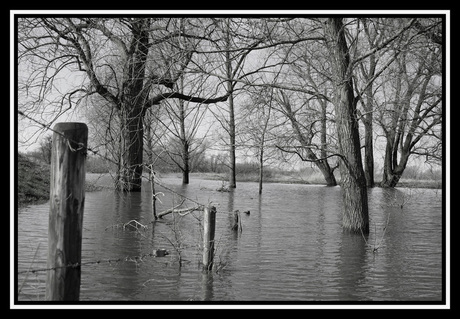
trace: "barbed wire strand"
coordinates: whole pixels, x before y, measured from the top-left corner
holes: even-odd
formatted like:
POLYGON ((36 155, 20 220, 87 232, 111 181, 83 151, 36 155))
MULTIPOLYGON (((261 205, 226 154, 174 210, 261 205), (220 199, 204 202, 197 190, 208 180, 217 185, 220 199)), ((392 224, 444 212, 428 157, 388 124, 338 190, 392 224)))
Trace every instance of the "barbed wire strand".
MULTIPOLYGON (((49 124, 45 124, 31 117, 19 110, 18 109, 18 114, 34 122, 42 127, 47 130, 51 131, 68 140, 69 141, 74 143, 80 146, 77 150, 83 150, 101 158, 113 164, 117 165, 119 164, 112 159, 98 153, 100 152, 92 148, 81 144, 69 138, 63 134, 51 128, 49 124)), ((155 178, 155 183, 174 194, 183 198, 189 201, 201 206, 205 206, 205 205, 197 201, 175 191, 169 187, 165 185, 156 179, 155 178)), ((141 178, 145 179, 150 182, 149 178, 142 175, 141 178)), ((150 164, 140 164, 148 168, 149 168, 150 164)))
MULTIPOLYGON (((89 261, 78 263, 70 263, 66 265, 57 267, 30 269, 22 271, 18 271, 17 274, 23 274, 41 272, 59 269, 62 268, 77 268, 86 265, 91 265, 105 263, 115 263, 131 261, 131 262, 142 261, 146 257, 155 257, 155 253, 150 253, 137 256, 113 259, 97 260, 89 261)), ((113 164, 117 165, 119 164, 112 159, 98 153, 99 152, 86 145, 77 142, 50 127, 51 124, 45 124, 31 117, 19 110, 18 109, 18 114, 32 121, 45 129, 55 133, 73 143, 78 145, 79 147, 75 149, 68 144, 72 151, 78 151, 82 150, 85 152, 89 152, 113 164)), ((156 178, 154 178, 154 182, 158 185, 172 193, 201 207, 205 207, 206 205, 175 191, 171 187, 167 186, 156 178)), ((151 169, 149 164, 140 164, 150 169, 151 169)), ((140 177, 149 181, 151 180, 143 175, 140 177)), ((217 213, 232 213, 227 211, 220 211, 217 213)))
POLYGON ((77 263, 70 263, 66 265, 62 266, 53 267, 45 268, 39 268, 26 270, 22 271, 18 271, 17 274, 21 274, 41 272, 66 268, 78 268, 82 266, 89 265, 99 264, 104 263, 112 264, 113 263, 128 262, 132 262, 143 261, 144 258, 149 257, 155 257, 155 253, 150 253, 137 256, 128 256, 124 258, 110 259, 100 259, 96 260, 77 263))

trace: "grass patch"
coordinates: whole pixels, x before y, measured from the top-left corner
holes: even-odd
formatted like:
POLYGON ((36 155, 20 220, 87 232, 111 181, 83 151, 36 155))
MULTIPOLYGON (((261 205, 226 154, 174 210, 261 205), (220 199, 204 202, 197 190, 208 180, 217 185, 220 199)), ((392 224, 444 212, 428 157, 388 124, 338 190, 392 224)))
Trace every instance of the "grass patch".
MULTIPOLYGON (((264 174, 263 183, 277 183, 300 184, 313 184, 326 185, 324 178, 319 172, 301 171, 289 171, 267 170, 264 174)), ((200 179, 211 180, 228 181, 229 177, 228 173, 200 172, 195 173, 191 173, 191 179, 195 178, 200 179)), ((236 182, 259 182, 259 172, 238 172, 236 178, 236 182)))
POLYGON ((18 154, 17 170, 17 174, 18 181, 17 186, 18 204, 20 207, 32 204, 37 204, 42 202, 46 202, 49 198, 50 186, 50 169, 49 165, 37 162, 21 154, 18 154))
MULTIPOLYGON (((18 206, 21 208, 30 205, 34 205, 44 203, 49 200, 50 192, 50 165, 29 156, 22 154, 18 154, 17 167, 17 194, 18 206)), ((103 186, 96 185, 95 181, 92 182, 87 180, 85 183, 85 191, 88 192, 101 190, 103 186)), ((87 172, 89 172, 87 166, 87 172)))
MULTIPOLYGON (((318 170, 307 168, 309 169, 305 169, 290 171, 286 171, 275 169, 268 169, 264 172, 263 183, 276 183, 299 184, 306 184, 327 185, 323 176, 318 170)), ((422 177, 412 178, 402 177, 395 188, 421 188, 442 189, 443 183, 442 179, 436 178, 428 178, 422 177)), ((211 180, 228 181, 229 177, 228 173, 202 172, 197 172, 190 175, 191 179, 195 178, 200 179, 211 180)), ((259 182, 259 175, 257 171, 244 171, 237 173, 236 180, 237 182, 259 182)), ((376 187, 378 187, 382 176, 375 176, 376 187)), ((339 171, 335 173, 338 184, 340 184, 340 176, 339 171)))

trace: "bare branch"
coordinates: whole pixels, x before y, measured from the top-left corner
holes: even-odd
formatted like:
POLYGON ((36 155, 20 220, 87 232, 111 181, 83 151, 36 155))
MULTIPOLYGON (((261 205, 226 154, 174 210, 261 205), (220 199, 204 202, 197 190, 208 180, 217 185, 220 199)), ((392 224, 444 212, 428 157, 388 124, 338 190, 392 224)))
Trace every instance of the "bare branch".
POLYGON ((376 46, 362 55, 356 58, 352 61, 350 65, 352 66, 366 58, 380 50, 384 48, 399 37, 414 24, 417 20, 416 18, 413 18, 410 22, 395 35, 387 40, 376 46))

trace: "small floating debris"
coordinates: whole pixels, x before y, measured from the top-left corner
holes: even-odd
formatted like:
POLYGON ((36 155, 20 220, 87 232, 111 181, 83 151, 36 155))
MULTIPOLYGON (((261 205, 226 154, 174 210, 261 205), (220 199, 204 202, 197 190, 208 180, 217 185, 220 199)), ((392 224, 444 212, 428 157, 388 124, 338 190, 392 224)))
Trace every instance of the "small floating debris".
POLYGON ((154 250, 154 252, 153 252, 155 257, 163 257, 170 254, 169 253, 166 249, 156 249, 158 250, 154 250))

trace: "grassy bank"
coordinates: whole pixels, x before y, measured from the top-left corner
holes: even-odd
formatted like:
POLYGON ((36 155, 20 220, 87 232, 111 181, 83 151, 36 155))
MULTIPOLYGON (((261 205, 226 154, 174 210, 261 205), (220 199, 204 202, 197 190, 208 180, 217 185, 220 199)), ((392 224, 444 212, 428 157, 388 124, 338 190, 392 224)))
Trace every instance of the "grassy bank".
POLYGON ((33 160, 22 154, 18 154, 17 171, 17 189, 18 203, 19 207, 31 204, 37 204, 49 200, 50 182, 50 166, 33 160))
MULTIPOLYGON (((264 177, 263 182, 266 183, 277 183, 300 184, 326 185, 324 178, 319 172, 308 172, 296 171, 294 172, 280 172, 272 173, 264 177)), ((405 178, 403 176, 398 183, 397 188, 423 188, 442 189, 442 180, 405 178)), ((190 178, 192 182, 194 178, 198 179, 228 181, 229 179, 228 174, 224 173, 219 173, 201 172, 199 173, 191 173, 190 178)), ((237 174, 237 182, 258 182, 259 178, 258 174, 254 173, 237 174)), ((337 181, 340 182, 340 177, 337 177, 337 181)), ((376 185, 378 188, 378 180, 376 180, 376 185)))
MULTIPOLYGON (((324 178, 318 174, 301 174, 298 172, 279 172, 275 173, 266 174, 269 176, 264 176, 263 181, 265 183, 278 183, 301 184, 325 184, 324 178)), ((191 179, 196 178, 209 180, 213 180, 228 181, 229 179, 228 174, 224 173, 200 172, 198 173, 191 173, 190 177, 191 179)), ((236 176, 237 182, 259 182, 259 175, 256 173, 241 173, 236 176)))

